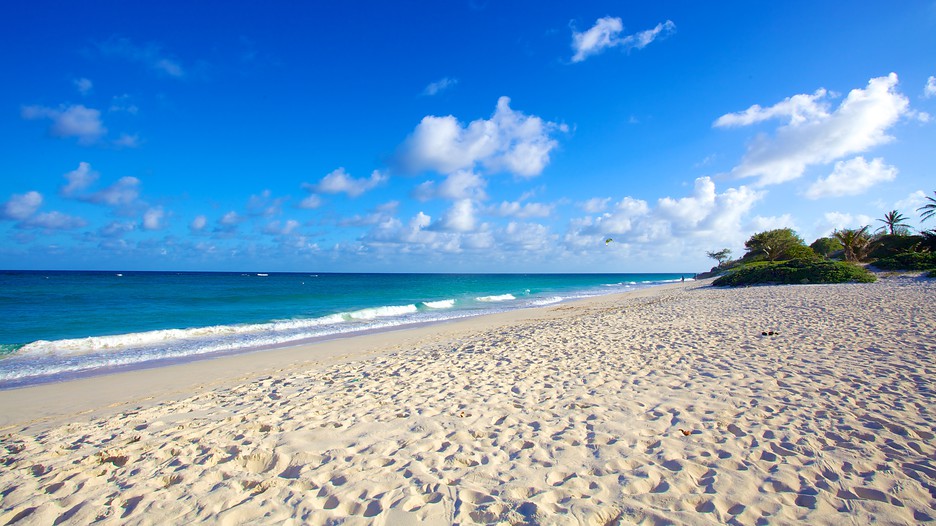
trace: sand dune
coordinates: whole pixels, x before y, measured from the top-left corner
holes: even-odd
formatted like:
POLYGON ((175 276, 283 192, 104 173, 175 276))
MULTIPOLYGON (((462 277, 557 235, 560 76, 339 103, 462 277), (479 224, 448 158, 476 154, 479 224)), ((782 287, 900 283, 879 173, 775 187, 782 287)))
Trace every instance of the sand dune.
MULTIPOLYGON (((936 520, 936 405, 933 392, 936 349, 936 281, 896 276, 874 284, 716 289, 701 283, 659 289, 647 295, 609 297, 526 312, 520 319, 491 317, 470 331, 440 330, 411 346, 390 338, 370 355, 328 363, 285 367, 268 375, 98 416, 75 415, 53 426, 22 422, 3 429, 0 480, 0 524, 160 524, 205 521, 221 524, 791 524, 913 524, 936 520)), ((30 396, 29 388, 0 394, 0 409, 30 396)), ((61 384, 61 396, 69 397, 69 384, 61 384)))

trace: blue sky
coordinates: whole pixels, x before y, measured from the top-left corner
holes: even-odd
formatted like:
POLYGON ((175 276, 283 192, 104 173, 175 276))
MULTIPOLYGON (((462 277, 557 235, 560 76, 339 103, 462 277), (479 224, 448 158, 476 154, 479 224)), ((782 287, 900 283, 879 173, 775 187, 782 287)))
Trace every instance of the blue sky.
POLYGON ((936 187, 936 1, 834 3, 830 2, 472 2, 21 2, 0 6, 0 69, 0 138, 0 269, 57 269, 447 272, 696 272, 713 265, 704 252, 729 247, 739 256, 749 235, 769 228, 792 227, 808 242, 839 228, 873 224, 890 209, 899 209, 919 229, 917 209, 936 187))

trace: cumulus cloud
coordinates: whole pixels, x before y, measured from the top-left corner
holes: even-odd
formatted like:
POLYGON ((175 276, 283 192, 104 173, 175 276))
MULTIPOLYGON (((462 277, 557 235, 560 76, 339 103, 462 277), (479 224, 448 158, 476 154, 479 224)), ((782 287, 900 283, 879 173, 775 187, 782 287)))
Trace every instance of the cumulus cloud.
POLYGON ((161 207, 155 207, 147 210, 143 216, 143 228, 146 230, 158 230, 164 228, 165 210, 161 207))
POLYGON ((780 119, 786 122, 778 128, 774 137, 760 136, 753 141, 739 165, 731 171, 736 177, 759 177, 758 185, 776 184, 799 178, 809 165, 826 164, 851 154, 863 152, 894 139, 886 133, 900 118, 912 116, 907 98, 895 90, 899 79, 892 72, 889 76, 871 79, 865 89, 853 89, 833 112, 824 99, 829 95, 822 89, 811 95, 796 95, 768 108, 754 106, 742 112, 724 115, 714 122, 716 127, 743 126, 771 119, 780 119))
POLYGON ((70 216, 57 211, 45 213, 40 213, 25 220, 18 225, 19 228, 26 228, 48 230, 67 230, 81 228, 87 225, 86 221, 80 217, 70 216))
POLYGON ((131 135, 130 134, 122 133, 118 138, 113 141, 114 146, 121 148, 135 148, 139 147, 140 143, 139 135, 135 134, 131 135))
POLYGON ((417 186, 413 196, 422 201, 438 198, 456 200, 468 198, 482 200, 487 198, 485 191, 487 182, 478 174, 470 170, 459 170, 446 176, 444 180, 438 184, 433 181, 428 181, 417 186))
POLYGON ((559 144, 550 136, 555 132, 568 130, 565 126, 546 121, 536 116, 529 116, 511 109, 509 97, 502 97, 498 100, 495 112, 490 119, 478 119, 464 126, 453 116, 428 116, 423 119, 401 148, 401 160, 409 170, 432 170, 446 175, 461 170, 474 170, 480 166, 492 171, 502 171, 523 177, 533 177, 539 175, 549 162, 551 152, 559 144))
POLYGON ((599 53, 608 48, 619 47, 627 50, 634 49, 642 49, 658 38, 667 36, 675 31, 675 24, 668 20, 650 29, 631 35, 620 36, 624 29, 621 18, 614 17, 604 17, 598 19, 591 28, 581 33, 573 30, 572 41, 572 48, 574 52, 571 62, 580 62, 591 56, 599 53))
POLYGON ((323 202, 320 196, 313 193, 308 196, 300 202, 299 207, 303 209, 315 209, 320 207, 323 202))
POLYGON ((906 209, 915 210, 927 203, 927 194, 922 190, 917 190, 908 195, 907 197, 894 203, 894 208, 899 210, 906 209))
POLYGON ((52 123, 49 131, 52 136, 65 138, 72 137, 77 138, 79 144, 88 145, 95 143, 108 132, 103 125, 100 116, 100 111, 92 108, 88 108, 79 104, 56 109, 37 105, 23 107, 21 113, 22 117, 29 120, 50 119, 52 123))
POLYGON ((321 193, 331 194, 344 193, 351 197, 357 197, 370 190, 387 181, 389 177, 377 170, 374 170, 369 178, 361 178, 355 179, 348 174, 342 166, 326 175, 320 182, 311 188, 321 193))
POLYGON ((134 231, 136 229, 137 225, 132 222, 124 222, 114 221, 102 227, 98 231, 99 235, 106 238, 120 238, 126 233, 134 231))
POLYGON ((828 106, 824 100, 829 94, 825 89, 819 89, 811 95, 805 94, 799 94, 788 98, 768 108, 764 108, 756 104, 744 111, 724 115, 715 121, 714 126, 719 127, 727 127, 746 126, 772 119, 788 120, 790 125, 799 125, 810 121, 829 117, 828 106))
POLYGON ((552 213, 555 207, 551 205, 540 203, 523 203, 518 201, 510 202, 505 201, 497 205, 490 208, 488 212, 494 215, 509 217, 515 217, 523 219, 538 217, 549 217, 552 213))
POLYGON ((7 202, 2 205, 2 219, 19 221, 27 219, 35 213, 41 205, 43 201, 43 196, 38 192, 34 191, 30 191, 24 194, 14 194, 7 202))
POLYGON ((924 97, 928 98, 936 96, 936 76, 929 76, 924 87, 924 97))
POLYGON ((582 248, 598 246, 605 236, 613 236, 616 245, 661 247, 689 241, 721 243, 739 243, 746 234, 742 219, 764 194, 744 186, 727 189, 720 193, 716 191, 714 182, 707 176, 696 179, 691 195, 679 198, 665 197, 658 200, 655 207, 643 200, 626 197, 614 204, 611 209, 596 216, 588 216, 571 220, 565 239, 569 246, 582 248))
POLYGON ((271 190, 267 189, 256 195, 251 195, 248 200, 247 207, 248 215, 255 216, 271 217, 280 213, 282 208, 283 203, 288 199, 284 197, 273 198, 271 190))
POLYGON ((819 236, 826 236, 830 234, 834 231, 849 228, 860 228, 863 226, 874 224, 874 218, 861 214, 854 214, 838 212, 826 212, 823 216, 817 223, 817 229, 820 233, 819 236))
POLYGON ((446 77, 427 85, 422 94, 426 96, 433 96, 452 88, 458 83, 458 80, 452 78, 446 77))
POLYGON ((264 227, 263 232, 269 235, 288 235, 295 231, 301 224, 295 220, 289 220, 282 222, 277 220, 269 223, 264 227))
POLYGON ((98 49, 103 55, 121 58, 141 64, 161 75, 177 78, 185 77, 185 71, 178 61, 169 57, 158 43, 150 43, 140 46, 125 38, 112 38, 97 45, 98 49))
POLYGON ((189 226, 190 230, 194 232, 202 231, 206 227, 207 223, 207 217, 203 215, 197 215, 192 221, 189 226))
POLYGON ((474 204, 471 199, 462 199, 455 202, 444 215, 437 227, 439 230, 454 232, 469 232, 474 230, 476 225, 476 212, 474 204))
POLYGON ((580 208, 587 213, 593 214, 604 212, 607 208, 611 200, 610 196, 604 198, 592 198, 579 204, 580 208))
POLYGON ((93 83, 90 79, 84 78, 78 78, 73 81, 76 88, 80 94, 85 95, 89 94, 93 88, 93 83))
POLYGON ((219 220, 219 224, 226 226, 235 226, 239 224, 243 221, 243 218, 234 211, 229 211, 219 220))
POLYGON ((69 181, 61 190, 62 195, 68 197, 75 197, 92 185, 99 177, 99 173, 93 170, 90 164, 86 162, 80 162, 78 167, 63 176, 69 181))
POLYGON ((810 199, 818 199, 824 197, 833 197, 853 195, 860 195, 876 184, 894 180, 898 172, 897 168, 884 164, 883 158, 876 158, 869 162, 860 156, 849 160, 836 162, 832 173, 827 177, 818 180, 807 189, 805 196, 810 199))
POLYGON ((82 200, 98 204, 103 204, 118 207, 124 207, 136 204, 140 192, 139 188, 140 184, 140 180, 131 176, 126 176, 121 178, 112 185, 99 191, 79 198, 82 200))

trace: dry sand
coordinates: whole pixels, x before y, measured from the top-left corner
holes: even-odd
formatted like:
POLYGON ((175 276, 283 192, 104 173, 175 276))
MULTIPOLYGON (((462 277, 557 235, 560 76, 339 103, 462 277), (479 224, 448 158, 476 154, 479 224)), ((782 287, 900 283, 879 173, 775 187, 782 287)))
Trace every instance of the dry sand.
POLYGON ((2 444, 0 451, 0 524, 179 524, 203 521, 222 524, 792 524, 915 524, 936 520, 936 407, 933 388, 936 369, 936 281, 910 277, 891 277, 874 284, 716 289, 698 283, 438 326, 0 393, 2 444))

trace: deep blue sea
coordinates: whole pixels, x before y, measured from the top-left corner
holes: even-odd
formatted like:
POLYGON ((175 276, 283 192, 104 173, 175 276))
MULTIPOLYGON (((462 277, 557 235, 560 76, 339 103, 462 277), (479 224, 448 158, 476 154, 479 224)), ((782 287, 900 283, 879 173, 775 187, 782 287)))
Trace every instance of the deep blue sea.
POLYGON ((0 271, 0 389, 134 367, 158 366, 163 363, 299 343, 362 331, 383 330, 410 324, 439 322, 458 318, 552 304, 574 299, 626 291, 679 280, 692 274, 382 274, 128 272, 0 271))

